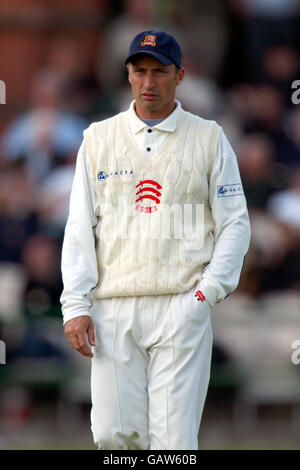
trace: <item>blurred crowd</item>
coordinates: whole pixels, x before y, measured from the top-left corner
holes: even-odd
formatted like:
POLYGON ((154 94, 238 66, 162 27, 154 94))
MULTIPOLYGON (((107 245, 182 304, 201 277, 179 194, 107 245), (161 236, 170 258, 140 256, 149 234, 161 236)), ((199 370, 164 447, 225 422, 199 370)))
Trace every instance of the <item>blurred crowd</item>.
MULTIPOLYGON (((61 318, 59 298, 62 290, 60 255, 77 153, 82 137, 82 132, 92 121, 101 120, 126 109, 132 99, 124 62, 131 39, 139 32, 149 29, 162 29, 174 35, 182 46, 186 77, 176 95, 184 109, 221 124, 237 155, 251 221, 252 237, 238 290, 246 296, 257 298, 272 290, 300 290, 300 107, 292 103, 292 81, 300 79, 299 30, 300 0, 183 1, 125 0, 119 13, 107 17, 93 69, 84 66, 84 59, 73 42, 56 41, 47 58, 46 65, 33 76, 28 86, 27 111, 11 119, 0 137, 0 322, 3 328, 17 321, 32 325, 37 319, 48 317, 61 318)), ((7 349, 8 358, 23 355, 61 355, 60 350, 53 345, 28 340, 33 337, 31 328, 7 349)))

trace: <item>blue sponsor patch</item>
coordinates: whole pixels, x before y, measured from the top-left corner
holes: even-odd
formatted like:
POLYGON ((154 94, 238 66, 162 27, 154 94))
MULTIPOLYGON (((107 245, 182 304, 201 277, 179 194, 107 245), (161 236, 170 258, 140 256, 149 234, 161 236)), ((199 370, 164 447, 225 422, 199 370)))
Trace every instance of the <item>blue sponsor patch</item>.
POLYGON ((225 197, 232 196, 241 195, 243 194, 243 190, 241 182, 236 184, 219 185, 217 188, 217 193, 218 197, 225 197))
POLYGON ((105 180, 108 176, 108 174, 106 172, 102 171, 98 173, 97 178, 100 182, 101 181, 105 180))

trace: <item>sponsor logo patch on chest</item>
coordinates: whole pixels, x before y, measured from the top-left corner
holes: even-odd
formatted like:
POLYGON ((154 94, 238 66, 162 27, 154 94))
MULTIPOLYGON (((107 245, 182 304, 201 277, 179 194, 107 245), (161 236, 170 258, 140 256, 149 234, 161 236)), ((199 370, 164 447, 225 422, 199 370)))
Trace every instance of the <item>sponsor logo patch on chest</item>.
POLYGON ((133 170, 124 169, 126 170, 121 170, 109 172, 102 171, 98 172, 97 176, 97 180, 101 182, 112 176, 132 175, 134 175, 133 170))

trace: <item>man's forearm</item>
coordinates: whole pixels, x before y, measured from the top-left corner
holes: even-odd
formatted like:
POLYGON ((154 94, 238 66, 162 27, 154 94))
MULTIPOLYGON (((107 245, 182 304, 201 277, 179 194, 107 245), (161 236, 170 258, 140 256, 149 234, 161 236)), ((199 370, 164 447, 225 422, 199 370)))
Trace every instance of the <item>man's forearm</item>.
POLYGON ((209 263, 204 270, 200 284, 200 288, 211 304, 221 301, 237 287, 239 280, 245 256, 248 250, 250 241, 250 226, 248 212, 239 172, 236 156, 228 140, 222 131, 219 138, 214 168, 210 180, 210 203, 215 224, 214 236, 215 240, 215 245, 213 255, 209 263))
POLYGON ((96 214, 97 208, 97 202, 94 196, 89 179, 89 174, 87 166, 86 151, 84 141, 78 153, 75 173, 70 200, 69 214, 65 230, 62 252, 61 268, 64 287, 60 299, 62 307, 63 319, 64 324, 71 319, 83 315, 90 315, 89 310, 92 305, 92 291, 97 286, 98 278, 97 260, 96 257, 94 231, 97 225, 98 221, 96 214))

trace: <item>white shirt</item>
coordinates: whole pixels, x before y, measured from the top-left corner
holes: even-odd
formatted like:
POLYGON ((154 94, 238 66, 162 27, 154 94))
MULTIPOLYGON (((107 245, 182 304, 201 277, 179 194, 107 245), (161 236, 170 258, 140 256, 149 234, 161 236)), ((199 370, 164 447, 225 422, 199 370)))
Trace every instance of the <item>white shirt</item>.
POLYGON ((176 107, 170 115, 157 125, 150 127, 140 119, 137 117, 134 107, 135 101, 132 101, 129 108, 129 126, 133 137, 139 148, 147 157, 151 159, 155 157, 163 146, 170 132, 175 132, 177 121, 181 108, 181 103, 175 99, 176 107))
MULTIPOLYGON (((225 134, 221 131, 218 142, 215 163, 210 180, 209 199, 215 224, 215 248, 211 261, 204 270, 200 286, 209 302, 213 305, 216 301, 220 301, 236 288, 238 283, 243 260, 243 254, 247 252, 250 240, 250 228, 247 208, 243 197, 234 197, 234 204, 230 203, 231 197, 221 197, 217 188, 230 182, 234 185, 240 182, 240 176, 236 156, 225 134)), ((83 315, 90 315, 89 309, 92 305, 92 293, 98 282, 98 274, 96 258, 94 232, 98 223, 99 211, 99 202, 89 178, 88 160, 85 156, 86 148, 83 140, 78 153, 70 200, 69 215, 65 230, 62 254, 62 269, 64 288, 61 297, 64 324, 70 319, 83 315), (76 226, 77 230, 69 230, 69 225, 76 226), (76 272, 73 268, 73 259, 76 259, 76 272)), ((181 106, 180 102, 176 101, 176 108, 167 118, 157 125, 151 128, 152 132, 148 132, 149 126, 139 119, 134 110, 134 102, 131 103, 129 116, 130 128, 137 144, 146 154, 151 153, 151 159, 159 152, 169 132, 174 132, 181 106), (149 145, 151 152, 146 150, 149 145)))

